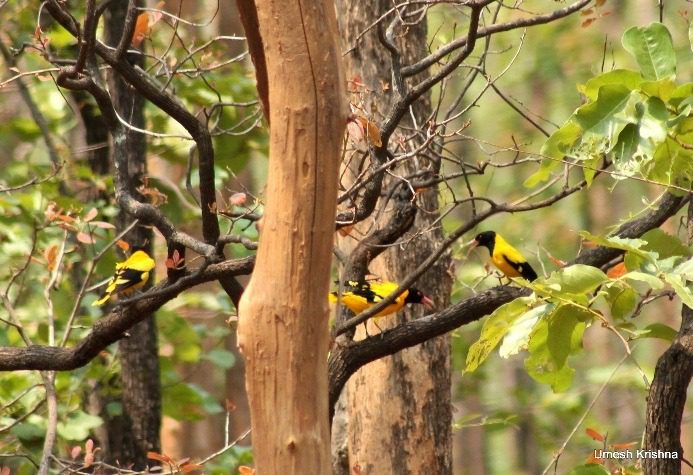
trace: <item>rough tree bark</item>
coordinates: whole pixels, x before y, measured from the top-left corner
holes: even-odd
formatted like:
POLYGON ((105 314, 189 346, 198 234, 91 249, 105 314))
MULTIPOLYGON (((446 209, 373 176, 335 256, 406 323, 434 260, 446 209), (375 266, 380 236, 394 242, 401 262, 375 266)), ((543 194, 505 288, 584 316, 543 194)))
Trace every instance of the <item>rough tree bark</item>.
POLYGON ((328 310, 327 298, 334 228, 339 152, 346 119, 341 61, 336 42, 337 30, 334 5, 327 0, 306 0, 290 3, 273 0, 258 0, 255 5, 266 58, 270 109, 270 159, 263 227, 254 272, 239 305, 239 345, 246 359, 246 383, 251 411, 255 467, 258 474, 324 474, 329 472, 329 441, 327 396, 328 310))
MULTIPOLYGON (((658 450, 678 453, 678 459, 662 458, 644 458, 645 474, 668 475, 677 475, 682 473, 682 457, 691 458, 691 451, 684 452, 681 442, 681 428, 688 387, 693 376, 693 309, 683 304, 681 326, 677 336, 667 350, 658 360, 653 381, 651 385, 647 403, 645 445, 646 450, 658 450)), ((688 203, 688 237, 689 245, 693 245, 693 203, 688 203)))
MULTIPOLYGON (((160 452, 161 396, 159 369, 157 328, 152 315, 128 330, 129 336, 119 341, 118 345, 121 368, 120 378, 122 414, 113 416, 103 412, 106 439, 103 444, 106 461, 143 470, 151 461, 147 459, 147 451, 160 452)), ((109 78, 109 88, 117 111, 123 118, 136 127, 145 128, 142 97, 113 72, 109 78)), ((142 134, 130 131, 127 135, 129 154, 129 169, 131 193, 137 197, 136 189, 147 172, 146 157, 146 141, 142 134)), ((107 12, 106 19, 107 43, 116 46, 122 35, 128 5, 128 1, 113 2, 107 12)), ((133 246, 143 246, 151 253, 153 234, 150 228, 138 226, 124 238, 133 246)), ((117 226, 121 229, 128 225, 131 218, 122 212, 117 218, 117 226)), ((142 56, 131 55, 128 59, 132 62, 142 62, 142 56)))
MULTIPOLYGON (((450 345, 448 336, 442 336, 370 364, 360 370, 351 378, 347 388, 348 452, 343 449, 334 451, 348 456, 348 460, 333 460, 335 473, 385 474, 452 473, 451 441, 450 345)), ((347 57, 347 78, 358 77, 373 94, 366 98, 366 110, 374 115, 373 120, 382 120, 382 114, 387 114, 392 102, 391 90, 382 86, 390 82, 392 68, 389 53, 379 40, 377 30, 373 29, 361 39, 356 39, 374 20, 393 7, 390 1, 361 2, 354 0, 341 0, 337 2, 342 33, 342 50, 348 50, 358 45, 347 57)), ((437 189, 430 189, 417 195, 416 204, 427 212, 419 212, 409 233, 426 232, 405 245, 392 247, 371 264, 370 271, 387 280, 398 281, 412 271, 420 261, 420 256, 428 256, 443 241, 442 230, 434 224, 438 216, 437 189)), ((450 260, 447 254, 417 281, 416 286, 434 299, 439 310, 448 306, 452 281, 448 272, 450 260)), ((407 64, 426 54, 427 31, 425 19, 417 24, 395 30, 403 62, 407 64)), ((412 108, 416 123, 422 125, 431 112, 429 96, 419 98, 412 108)), ((389 326, 414 318, 421 310, 407 310, 391 316, 387 322, 380 322, 379 327, 389 326)), ((407 163, 397 172, 405 175, 430 164, 421 157, 407 163)), ((382 223, 389 220, 390 213, 380 214, 377 209, 373 213, 382 223)), ((415 128, 415 124, 407 116, 402 125, 415 128)), ((360 228, 369 229, 375 224, 368 219, 360 228)), ((385 188, 395 184, 395 180, 386 180, 385 188)), ((376 327, 369 327, 369 332, 377 332, 376 327)))

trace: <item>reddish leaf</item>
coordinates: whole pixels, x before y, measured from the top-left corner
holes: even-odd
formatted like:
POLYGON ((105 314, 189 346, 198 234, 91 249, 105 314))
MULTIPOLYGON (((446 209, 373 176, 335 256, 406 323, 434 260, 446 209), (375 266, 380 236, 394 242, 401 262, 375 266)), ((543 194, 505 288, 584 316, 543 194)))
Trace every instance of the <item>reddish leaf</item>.
POLYGON ((56 218, 63 222, 68 223, 74 223, 76 220, 72 217, 68 215, 63 214, 59 214, 56 218))
POLYGON ((77 228, 67 223, 61 222, 57 224, 60 228, 61 228, 71 232, 77 232, 77 228))
POLYGON ((89 467, 93 464, 95 457, 94 453, 87 453, 84 458, 84 467, 89 467))
POLYGON ((611 267, 607 272, 607 276, 614 279, 622 276, 627 273, 627 270, 624 262, 621 262, 611 267))
POLYGON ((139 47, 142 42, 146 36, 149 30, 149 23, 150 17, 148 12, 144 12, 138 15, 135 27, 131 44, 135 47, 139 47))
POLYGON ((354 121, 348 121, 347 124, 347 131, 348 135, 352 142, 356 144, 360 144, 364 142, 364 138, 365 136, 364 131, 358 123, 354 121))
POLYGON ((362 129, 366 131, 366 136, 369 142, 376 147, 382 147, 382 142, 379 128, 376 124, 364 117, 360 116, 355 119, 360 123, 362 129))
POLYGON ((70 456, 72 460, 74 460, 78 458, 81 453, 82 449, 81 446, 74 446, 70 451, 70 456))
POLYGON ((246 203, 247 199, 247 197, 246 193, 240 192, 238 193, 234 193, 229 199, 229 203, 232 205, 237 206, 241 206, 246 203))
POLYGON ((79 231, 76 236, 77 240, 82 243, 87 244, 92 244, 95 242, 93 238, 93 237, 88 234, 81 231, 79 231))
POLYGON ((253 468, 246 466, 239 466, 239 474, 242 475, 253 475, 255 474, 255 470, 253 468))
POLYGON ((94 447, 94 443, 92 439, 88 439, 85 444, 85 449, 88 454, 93 452, 94 447))
POLYGON ((0 470, 0 475, 11 475, 11 473, 10 468, 6 466, 2 466, 2 467, 0 470))
POLYGON ((584 28, 589 27, 595 20, 595 18, 589 18, 585 20, 584 20, 581 25, 584 28))
POLYGON ((55 270, 55 267, 58 248, 57 245, 50 245, 44 252, 44 258, 46 259, 47 263, 48 270, 51 272, 55 270))
POLYGON ((176 463, 178 466, 182 466, 188 463, 191 459, 190 457, 186 457, 182 459, 176 462, 176 463))
POLYGON ((129 243, 123 240, 119 240, 114 244, 122 250, 125 251, 127 251, 130 247, 129 243))
POLYGON ((196 464, 187 464, 185 465, 180 467, 183 474, 186 474, 195 470, 200 470, 204 468, 202 465, 196 464))
POLYGON ((605 439, 605 437, 595 430, 591 428, 587 428, 585 431, 588 436, 594 440, 603 442, 605 439))
POLYGON ((600 458, 596 457, 595 456, 593 452, 587 459, 586 462, 586 464, 603 464, 604 462, 604 460, 600 458))
POLYGON ((96 208, 92 208, 92 209, 88 211, 82 219, 83 220, 81 221, 88 222, 92 220, 98 215, 98 211, 96 208))
POLYGON ((90 224, 99 228, 106 229, 113 229, 116 227, 110 223, 101 221, 94 221, 90 223, 90 224))
POLYGON ((592 14, 593 12, 592 8, 581 11, 580 15, 583 16, 588 16, 592 14))
POLYGON ((58 207, 56 203, 51 201, 47 204, 46 209, 44 212, 44 214, 49 221, 53 221, 57 218, 61 211, 58 207))
POLYGON ((606 0, 596 0, 595 3, 596 7, 600 7, 606 3, 606 0))
POLYGON ((160 454, 152 451, 148 452, 147 453, 147 458, 153 460, 169 464, 173 464, 173 460, 168 456, 164 454, 160 454))

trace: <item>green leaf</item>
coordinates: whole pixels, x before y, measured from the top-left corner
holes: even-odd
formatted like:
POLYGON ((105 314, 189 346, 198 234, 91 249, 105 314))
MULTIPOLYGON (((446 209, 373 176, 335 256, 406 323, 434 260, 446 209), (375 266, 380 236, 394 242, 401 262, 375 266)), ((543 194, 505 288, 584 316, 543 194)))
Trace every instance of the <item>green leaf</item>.
POLYGON ((684 280, 693 281, 693 259, 686 259, 681 263, 676 266, 672 271, 673 274, 680 275, 684 280))
POLYGON ((602 86, 609 85, 619 85, 624 86, 630 90, 634 90, 638 89, 643 80, 641 74, 634 71, 622 69, 616 69, 600 75, 588 80, 586 84, 580 90, 583 94, 593 101, 597 100, 599 90, 602 86))
POLYGON ((569 120, 549 137, 540 150, 540 154, 546 158, 542 161, 539 169, 524 181, 524 186, 530 188, 534 187, 550 178, 551 174, 561 163, 565 156, 569 154, 572 147, 579 140, 583 130, 574 121, 569 120))
POLYGON ((514 300, 496 309, 484 322, 479 340, 472 344, 467 355, 465 371, 470 372, 474 371, 489 355, 511 328, 514 322, 527 311, 527 306, 532 300, 528 297, 522 297, 514 300))
POLYGON ((662 339, 671 342, 673 341, 677 334, 677 331, 670 327, 666 325, 659 323, 653 323, 642 329, 637 331, 633 332, 635 339, 648 338, 653 338, 662 339))
POLYGON ((580 236, 598 245, 623 250, 635 254, 653 262, 658 258, 657 253, 643 251, 642 249, 647 243, 641 239, 636 239, 622 238, 614 236, 607 237, 594 235, 585 231, 580 231, 580 236))
POLYGON ((670 284, 677 295, 686 306, 693 308, 693 285, 687 285, 680 275, 677 275, 668 273, 664 273, 663 276, 666 282, 670 284))
POLYGON ((74 441, 80 441, 86 439, 92 430, 101 425, 103 421, 100 417, 88 414, 80 410, 69 415, 66 421, 58 423, 57 428, 58 434, 63 438, 74 441))
POLYGON ((46 431, 45 427, 41 427, 36 424, 27 422, 23 422, 13 427, 10 431, 11 433, 20 439, 26 441, 39 440, 44 438, 46 431))
POLYGON ((600 269, 587 265, 577 264, 563 269, 554 273, 544 282, 548 285, 559 289, 561 293, 580 294, 587 294, 591 292, 604 282, 609 279, 600 269))
POLYGON ((622 319, 630 315, 633 311, 638 301, 638 293, 630 286, 622 282, 624 281, 618 281, 606 288, 607 296, 607 300, 610 305, 611 314, 616 319, 622 319))
POLYGON ((691 248, 685 245, 675 236, 669 234, 659 228, 654 228, 640 237, 647 243, 642 247, 645 251, 653 251, 658 254, 660 259, 663 259, 674 256, 689 256, 693 254, 691 248))
POLYGON ((656 97, 656 98, 668 103, 677 88, 677 84, 670 78, 666 78, 658 81, 646 81, 641 84, 640 90, 650 97, 656 97))
POLYGON ((576 340, 581 342, 582 335, 586 326, 583 322, 585 315, 584 310, 568 305, 563 305, 552 314, 548 320, 548 331, 547 344, 549 352, 556 366, 560 368, 564 366, 576 340))
POLYGON ((219 348, 216 348, 203 354, 202 358, 210 361, 218 367, 222 369, 228 369, 232 367, 235 363, 235 357, 233 353, 227 350, 219 348))
POLYGON ((621 162, 631 160, 635 154, 640 140, 640 135, 638 132, 638 126, 635 124, 627 124, 619 135, 617 143, 612 151, 613 155, 613 160, 616 162, 621 162))
POLYGON ((567 474, 570 475, 610 475, 610 473, 605 467, 600 464, 587 464, 575 467, 567 474))
POLYGON ((644 142, 651 141, 654 143, 649 147, 651 151, 647 155, 651 157, 653 155, 654 147, 665 140, 667 135, 667 121, 669 118, 669 114, 663 101, 656 97, 651 97, 647 100, 645 110, 640 120, 639 129, 639 133, 644 142))
POLYGON ((676 58, 671 35, 663 24, 655 22, 646 27, 632 27, 625 32, 622 39, 623 46, 636 60, 645 79, 652 80, 657 80, 675 76, 676 72, 676 58))
POLYGON ((621 278, 635 281, 644 282, 652 288, 656 290, 662 289, 664 285, 660 279, 652 275, 643 272, 635 271, 631 271, 622 276, 621 278))
MULTIPOLYGON (((593 153, 602 151, 600 146, 595 147, 599 139, 605 143, 603 151, 607 152, 614 147, 621 132, 629 122, 634 124, 637 120, 635 104, 631 99, 631 94, 636 94, 623 85, 603 85, 599 90, 598 99, 579 108, 575 114, 575 120, 584 131, 581 145, 583 149, 592 150, 593 153)), ((633 96, 636 100, 638 96, 633 96)))
POLYGON ((518 353, 522 350, 526 349, 532 332, 537 321, 543 316, 549 314, 553 311, 554 305, 549 303, 544 303, 528 311, 515 320, 508 331, 499 350, 499 355, 503 358, 507 358, 518 353))
POLYGON ((543 320, 537 325, 534 333, 531 337, 528 349, 530 354, 525 360, 525 367, 529 375, 537 381, 551 386, 554 392, 561 392, 567 390, 572 383, 573 376, 575 371, 566 365, 558 365, 555 358, 550 351, 547 342, 549 330, 547 321, 543 320))

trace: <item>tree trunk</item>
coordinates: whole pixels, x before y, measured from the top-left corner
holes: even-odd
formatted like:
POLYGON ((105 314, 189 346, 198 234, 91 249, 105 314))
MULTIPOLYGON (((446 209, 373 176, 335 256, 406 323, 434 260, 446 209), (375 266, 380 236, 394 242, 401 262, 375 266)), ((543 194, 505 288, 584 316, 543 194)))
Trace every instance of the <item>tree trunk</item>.
MULTIPOLYGON (((128 337, 119 341, 119 355, 121 366, 120 378, 122 414, 115 416, 105 415, 107 440, 105 451, 106 461, 139 470, 154 462, 147 459, 147 451, 160 452, 161 400, 157 329, 155 319, 151 316, 130 329, 128 337)), ((114 105, 120 116, 136 127, 144 128, 143 99, 115 74, 109 78, 109 88, 114 101, 114 105)), ((130 186, 133 196, 138 196, 136 189, 147 172, 146 157, 146 141, 142 134, 128 130, 127 137, 130 160, 129 164, 130 186)), ((128 1, 122 0, 113 3, 109 8, 106 17, 107 44, 116 45, 122 34, 128 1)), ((133 246, 145 246, 150 254, 153 235, 149 228, 138 226, 124 238, 133 246)), ((121 213, 118 218, 117 227, 121 229, 128 225, 132 218, 121 213)), ((130 56, 129 61, 141 61, 141 56, 130 56)))
POLYGON ((293 3, 274 0, 257 0, 256 7, 267 65, 271 127, 269 168, 264 219, 254 272, 240 303, 238 336, 240 348, 246 359, 246 384, 250 404, 255 466, 257 474, 325 474, 329 472, 329 440, 327 394, 328 306, 327 299, 333 240, 339 154, 346 118, 341 57, 337 47, 337 29, 333 3, 326 0, 305 0, 293 3))
MULTIPOLYGON (((645 474, 668 475, 677 475, 681 473, 683 450, 681 443, 681 428, 688 387, 693 376, 693 309, 683 305, 681 326, 677 336, 670 347, 658 360, 647 403, 645 449, 654 451, 677 452, 678 458, 658 458, 652 457, 644 459, 645 474)), ((693 244, 693 203, 688 204, 688 237, 689 245, 693 244)))
MULTIPOLYGON (((452 472, 450 349, 449 337, 443 336, 370 364, 359 370, 348 382, 348 463, 351 473, 370 474, 413 474, 426 473, 447 474, 452 472)), ((365 98, 367 111, 373 114, 371 120, 378 122, 387 112, 391 104, 390 87, 382 87, 391 81, 391 64, 388 52, 378 40, 377 29, 373 29, 358 41, 358 36, 377 18, 393 6, 390 1, 361 2, 354 0, 339 0, 338 5, 344 51, 357 47, 347 57, 347 78, 357 77, 373 93, 365 98)), ((373 262, 369 269, 383 279, 398 281, 414 269, 423 256, 428 256, 443 238, 441 228, 434 223, 438 217, 437 189, 431 189, 418 194, 417 205, 428 212, 418 214, 408 237, 423 230, 429 230, 402 247, 392 247, 373 262)), ((434 299, 438 309, 448 306, 452 281, 449 274, 449 257, 445 257, 418 280, 416 286, 434 299)), ((405 64, 425 54, 427 31, 425 20, 397 31, 398 43, 405 64)), ((429 98, 425 97, 416 102, 412 110, 418 124, 424 124, 432 109, 429 98)), ((379 322, 380 327, 393 325, 396 319, 410 319, 421 310, 406 310, 379 322)), ((405 175, 415 170, 421 159, 417 158, 396 171, 405 175)), ((377 208, 373 214, 379 220, 386 221, 389 213, 380 214, 377 208)), ((364 223, 364 229, 374 225, 373 221, 364 223)), ((414 127, 413 121, 402 125, 414 127)), ((390 142, 399 140, 395 135, 390 142)))

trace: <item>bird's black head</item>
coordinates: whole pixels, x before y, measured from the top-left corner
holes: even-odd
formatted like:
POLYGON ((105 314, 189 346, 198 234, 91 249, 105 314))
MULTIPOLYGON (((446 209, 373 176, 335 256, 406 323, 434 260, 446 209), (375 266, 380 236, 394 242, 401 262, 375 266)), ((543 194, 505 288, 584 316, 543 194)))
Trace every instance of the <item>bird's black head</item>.
POLYGON ((477 235, 474 241, 475 241, 477 246, 483 246, 489 249, 490 252, 493 253, 494 243, 495 245, 496 231, 486 231, 477 235))
POLYGON ((433 301, 421 291, 413 287, 409 287, 407 296, 405 299, 405 303, 418 303, 422 304, 427 307, 433 307, 433 301))

